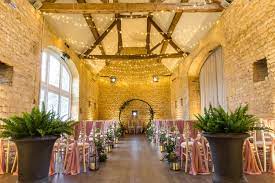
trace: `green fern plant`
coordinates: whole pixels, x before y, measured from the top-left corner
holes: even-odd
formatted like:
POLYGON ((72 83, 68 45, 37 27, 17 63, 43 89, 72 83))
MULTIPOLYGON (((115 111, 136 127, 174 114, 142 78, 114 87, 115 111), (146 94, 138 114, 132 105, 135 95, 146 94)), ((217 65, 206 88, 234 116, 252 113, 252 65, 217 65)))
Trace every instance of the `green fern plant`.
POLYGON ((7 138, 18 139, 30 137, 30 138, 34 137, 55 136, 59 136, 64 133, 70 135, 73 133, 73 126, 77 123, 70 120, 62 121, 61 118, 52 111, 47 112, 43 103, 41 111, 38 107, 34 107, 30 113, 23 113, 22 116, 13 116, 7 119, 0 119, 4 123, 1 127, 0 133, 0 137, 7 138))
POLYGON ((198 118, 198 123, 195 124, 195 128, 196 128, 204 132, 211 133, 246 133, 255 130, 265 130, 269 131, 272 129, 265 127, 264 127, 260 124, 258 119, 253 115, 251 115, 247 114, 248 109, 248 105, 243 106, 239 106, 235 111, 227 112, 220 106, 216 108, 215 108, 210 105, 209 109, 204 109, 204 115, 199 115, 201 114, 196 115, 197 120, 198 118))

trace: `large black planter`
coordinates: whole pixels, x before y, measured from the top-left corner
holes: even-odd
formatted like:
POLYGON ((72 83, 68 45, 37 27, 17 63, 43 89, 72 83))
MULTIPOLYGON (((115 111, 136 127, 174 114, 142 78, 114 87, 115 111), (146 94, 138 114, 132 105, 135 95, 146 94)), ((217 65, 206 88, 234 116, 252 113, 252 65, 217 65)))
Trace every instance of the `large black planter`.
POLYGON ((213 183, 244 183, 248 182, 243 173, 243 164, 242 155, 243 145, 244 141, 249 135, 245 133, 241 134, 215 134, 203 133, 209 142, 212 156, 213 164, 214 162, 214 168, 213 183))
POLYGON ((51 155, 52 153, 53 146, 57 138, 58 137, 52 136, 48 137, 38 138, 26 138, 18 140, 13 140, 16 144, 18 151, 18 182, 21 183, 48 183, 49 168, 51 155))

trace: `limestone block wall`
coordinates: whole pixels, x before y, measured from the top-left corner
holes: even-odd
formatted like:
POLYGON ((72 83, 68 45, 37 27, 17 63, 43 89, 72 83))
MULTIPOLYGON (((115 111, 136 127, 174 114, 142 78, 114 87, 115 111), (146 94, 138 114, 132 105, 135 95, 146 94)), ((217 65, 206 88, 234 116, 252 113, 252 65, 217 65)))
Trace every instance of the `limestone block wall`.
POLYGON ((171 118, 170 107, 170 88, 169 77, 161 77, 159 82, 153 84, 151 80, 149 81, 145 80, 140 82, 130 81, 126 81, 118 80, 116 84, 112 84, 108 78, 104 78, 100 79, 99 86, 99 119, 118 119, 119 115, 119 109, 121 105, 128 100, 133 99, 140 99, 145 101, 149 103, 152 107, 155 113, 155 119, 167 119, 171 118))
MULTIPOLYGON (((218 21, 204 38, 200 41, 198 45, 184 61, 184 64, 179 65, 180 72, 172 74, 176 77, 187 76, 189 82, 188 87, 184 89, 174 86, 175 89, 171 91, 171 97, 176 93, 181 93, 176 97, 186 96, 186 91, 189 97, 186 100, 184 108, 188 108, 189 112, 184 114, 182 118, 193 118, 200 108, 199 85, 194 84, 194 80, 198 78, 200 70, 210 51, 221 45, 224 53, 224 70, 227 99, 229 109, 233 109, 239 105, 244 103, 248 103, 250 107, 250 112, 260 117, 275 117, 275 94, 274 90, 275 86, 275 21, 275 0, 255 0, 251 1, 243 0, 235 0, 223 13, 218 21), (268 74, 264 81, 256 82, 253 81, 253 63, 264 58, 267 60, 268 74), (188 68, 187 71, 183 68, 188 68)), ((176 109, 172 107, 172 115, 176 109)))
POLYGON ((71 49, 66 47, 63 41, 57 37, 55 33, 49 28, 41 15, 25 0, 17 0, 15 1, 17 8, 13 9, 2 1, 0 1, 0 62, 13 67, 13 77, 11 85, 4 84, 0 84, 0 117, 7 117, 14 114, 18 114, 26 111, 30 111, 32 107, 38 104, 39 93, 40 89, 40 60, 43 49, 48 48, 54 49, 56 51, 66 51, 71 57, 72 63, 77 70, 72 71, 78 73, 79 86, 77 86, 76 97, 79 101, 75 102, 80 104, 74 109, 75 113, 78 113, 80 119, 96 119, 98 116, 98 85, 96 81, 95 76, 87 64, 84 64, 71 49))
POLYGON ((29 5, 28 1, 22 0, 17 0, 17 9, 12 8, 0 1, 0 62, 1 62, 13 67, 13 74, 12 85, 0 84, 0 117, 5 117, 25 111, 29 111, 37 102, 38 96, 37 70, 39 69, 41 44, 42 39, 41 38, 42 23, 40 15, 36 13, 34 9, 29 5))

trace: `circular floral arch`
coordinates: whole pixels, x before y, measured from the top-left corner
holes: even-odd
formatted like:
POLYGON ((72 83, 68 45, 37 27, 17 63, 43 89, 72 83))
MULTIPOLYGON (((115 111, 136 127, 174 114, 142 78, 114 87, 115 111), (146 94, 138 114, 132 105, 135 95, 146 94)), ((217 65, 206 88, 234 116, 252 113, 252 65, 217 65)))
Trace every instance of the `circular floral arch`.
POLYGON ((119 109, 119 121, 121 125, 123 125, 121 119, 121 115, 123 111, 131 102, 135 101, 139 101, 144 103, 148 105, 149 108, 150 118, 149 124, 154 118, 154 111, 151 105, 147 102, 143 100, 139 99, 132 99, 125 101, 119 109))

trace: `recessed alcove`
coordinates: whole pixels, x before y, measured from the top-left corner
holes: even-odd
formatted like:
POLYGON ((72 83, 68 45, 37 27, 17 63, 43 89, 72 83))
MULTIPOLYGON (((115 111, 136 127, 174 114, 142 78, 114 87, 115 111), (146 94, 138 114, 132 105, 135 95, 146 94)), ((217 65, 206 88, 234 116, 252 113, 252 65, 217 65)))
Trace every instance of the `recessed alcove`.
POLYGON ((267 60, 268 59, 265 58, 261 59, 253 63, 253 81, 256 82, 264 81, 267 76, 268 76, 267 60))
POLYGON ((11 85, 12 83, 13 71, 13 67, 6 64, 0 61, 0 85, 5 84, 11 85))

